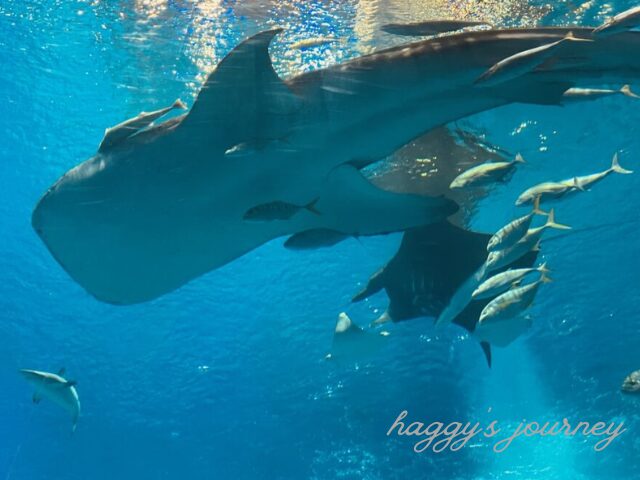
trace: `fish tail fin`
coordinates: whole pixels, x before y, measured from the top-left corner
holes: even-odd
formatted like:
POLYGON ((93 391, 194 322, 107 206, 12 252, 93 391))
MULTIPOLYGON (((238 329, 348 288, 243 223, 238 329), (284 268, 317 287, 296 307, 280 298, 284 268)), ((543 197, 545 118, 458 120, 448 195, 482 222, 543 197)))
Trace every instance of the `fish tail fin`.
POLYGON ((547 263, 545 262, 538 267, 537 268, 537 269, 541 274, 543 277, 550 273, 550 271, 547 267, 547 263))
POLYGON ((616 152, 612 160, 611 171, 621 174, 629 174, 633 173, 633 171, 625 169, 624 168, 620 166, 618 159, 618 153, 616 152))
POLYGON ((306 205, 305 206, 304 208, 310 212, 315 214, 319 216, 320 214, 321 216, 321 212, 317 210, 316 205, 319 200, 319 196, 306 205))
POLYGON ((538 215, 549 216, 549 212, 546 212, 540 209, 540 207, 541 195, 537 195, 534 200, 533 209, 533 213, 538 215))
POLYGON ((514 163, 526 163, 526 162, 520 153, 517 153, 514 159, 514 163))
POLYGON ((172 106, 172 108, 177 109, 186 110, 187 108, 186 104, 180 99, 178 99, 180 98, 176 99, 172 106))
POLYGON ((540 282, 545 283, 550 283, 554 281, 548 276, 546 272, 542 272, 541 279, 540 277, 540 282))
POLYGON ((640 99, 640 95, 635 94, 631 89, 630 85, 628 84, 626 85, 625 85, 620 89, 620 93, 624 95, 631 98, 640 99))
POLYGON ((563 230, 567 230, 571 229, 571 227, 566 225, 560 224, 555 221, 555 214, 554 209, 551 209, 549 213, 547 223, 543 226, 546 228, 551 228, 563 230))

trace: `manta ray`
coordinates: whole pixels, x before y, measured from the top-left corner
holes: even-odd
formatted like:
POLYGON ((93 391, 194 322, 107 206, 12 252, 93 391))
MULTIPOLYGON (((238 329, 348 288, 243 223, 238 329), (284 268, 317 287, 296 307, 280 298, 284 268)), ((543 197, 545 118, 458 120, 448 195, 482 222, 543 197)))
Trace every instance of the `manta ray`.
POLYGON ((590 39, 593 29, 573 27, 474 31, 402 45, 283 80, 274 72, 268 46, 281 29, 260 32, 238 45, 214 68, 187 113, 156 124, 169 109, 182 107, 180 102, 157 112, 144 113, 109 130, 94 156, 64 174, 41 198, 32 214, 32 225, 55 258, 73 279, 99 300, 115 304, 132 304, 155 299, 275 238, 321 228, 350 235, 372 235, 414 228, 443 221, 457 210, 457 205, 448 198, 393 193, 374 187, 359 170, 382 159, 424 133, 466 116, 515 102, 549 105, 561 104, 563 95, 569 88, 599 84, 627 84, 640 77, 640 32, 628 32, 584 42, 570 42, 538 68, 500 85, 488 87, 475 82, 492 65, 519 52, 555 42, 573 32, 574 37, 590 39), (250 223, 242 217, 252 208, 276 202, 305 206, 313 202, 318 214, 303 209, 289 219, 250 223))
MULTIPOLYGON (((389 262, 372 276, 365 287, 353 297, 352 302, 358 302, 384 289, 389 297, 389 307, 375 323, 382 323, 388 321, 398 322, 423 317, 438 318, 462 284, 483 265, 487 257, 487 245, 492 235, 464 230, 447 222, 442 222, 433 225, 412 229, 404 233, 399 249, 389 262)), ((473 300, 452 321, 472 334, 475 329, 481 312, 491 299, 473 300)), ((538 255, 538 251, 531 251, 518 260, 494 273, 513 268, 527 268, 533 265, 538 255)), ((489 366, 491 365, 491 349, 488 343, 480 342, 489 366)))

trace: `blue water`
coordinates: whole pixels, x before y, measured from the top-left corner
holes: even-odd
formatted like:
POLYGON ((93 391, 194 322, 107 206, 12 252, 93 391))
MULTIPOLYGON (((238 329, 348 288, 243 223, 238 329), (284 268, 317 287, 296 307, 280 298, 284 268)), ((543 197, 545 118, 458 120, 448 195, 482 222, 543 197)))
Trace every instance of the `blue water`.
MULTIPOLYGON (((118 2, 1 0, 0 17, 0 479, 406 479, 410 478, 541 479, 640 479, 640 398, 619 393, 622 378, 640 367, 640 331, 637 307, 640 297, 640 216, 640 174, 607 179, 589 192, 566 200, 558 208, 558 221, 572 225, 575 231, 545 243, 543 257, 553 268, 554 283, 542 289, 532 309, 533 330, 506 349, 496 350, 493 369, 487 369, 475 341, 457 328, 437 330, 424 318, 391 326, 393 340, 377 357, 355 364, 337 365, 325 361, 337 314, 344 309, 363 326, 382 312, 388 303, 383 293, 360 305, 348 305, 352 294, 396 251, 401 235, 349 240, 331 249, 291 253, 274 241, 160 299, 139 306, 117 307, 98 302, 73 282, 48 253, 30 226, 30 214, 41 193, 64 172, 93 153, 106 127, 180 97, 192 101, 205 72, 246 35, 275 24, 288 28, 272 50, 278 71, 285 75, 330 64, 389 44, 393 40, 375 33, 380 22, 411 18, 428 2, 340 1, 185 2, 156 0, 118 2), (624 421, 627 430, 603 452, 593 452, 594 438, 522 438, 501 456, 494 453, 489 442, 480 440, 456 453, 413 453, 410 439, 385 436, 390 425, 402 409, 425 421, 498 421, 506 425, 528 420, 624 421), (30 388, 16 372, 20 367, 56 371, 63 366, 77 382, 83 410, 75 435, 64 412, 46 401, 33 406, 30 388), (346 38, 340 46, 303 52, 288 52, 285 42, 313 35, 346 38)), ((521 151, 528 161, 508 184, 483 201, 472 225, 479 230, 494 231, 519 213, 512 203, 522 190, 535 183, 603 170, 616 150, 624 167, 640 172, 640 103, 618 97, 565 108, 510 106, 462 121, 509 151, 521 151)), ((469 9, 492 16, 497 24, 596 22, 605 14, 632 6, 631 2, 605 3, 598 0, 581 8, 568 2, 538 3, 435 2, 442 12, 469 9)))

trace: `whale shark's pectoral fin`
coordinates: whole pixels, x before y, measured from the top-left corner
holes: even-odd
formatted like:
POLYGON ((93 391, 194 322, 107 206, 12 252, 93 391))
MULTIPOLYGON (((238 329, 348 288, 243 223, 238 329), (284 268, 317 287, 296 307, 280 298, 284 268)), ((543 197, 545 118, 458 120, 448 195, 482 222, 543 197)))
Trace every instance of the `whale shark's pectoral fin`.
POLYGON ((410 194, 403 194, 387 191, 377 187, 364 177, 358 169, 348 164, 343 164, 332 171, 328 177, 326 184, 320 194, 318 209, 323 212, 322 227, 351 235, 377 235, 400 231, 419 226, 431 224, 442 220, 456 212, 459 208, 454 202, 443 197, 433 197, 410 194))
POLYGON ((32 398, 32 402, 35 404, 39 404, 42 399, 42 396, 38 393, 37 392, 33 394, 32 398))
POLYGON ((295 95, 275 72, 268 50, 271 41, 282 29, 276 28, 254 35, 237 46, 220 62, 209 76, 199 94, 190 112, 182 124, 184 128, 205 129, 202 134, 214 139, 219 144, 226 149, 245 142, 259 143, 261 139, 281 138, 287 135, 291 124, 290 116, 301 108, 301 99, 295 95))
POLYGON ((143 129, 149 126, 155 121, 174 109, 186 109, 185 104, 178 98, 171 106, 151 112, 141 112, 139 115, 106 130, 105 135, 99 147, 98 151, 103 152, 113 147, 134 135, 143 129))

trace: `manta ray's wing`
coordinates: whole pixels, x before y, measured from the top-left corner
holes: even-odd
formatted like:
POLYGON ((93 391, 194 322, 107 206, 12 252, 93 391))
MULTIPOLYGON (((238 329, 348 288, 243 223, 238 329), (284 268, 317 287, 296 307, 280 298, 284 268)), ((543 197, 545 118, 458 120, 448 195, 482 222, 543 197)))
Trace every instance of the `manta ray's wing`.
MULTIPOLYGON (((442 222, 437 224, 410 230, 405 233, 399 249, 392 259, 379 271, 374 274, 365 289, 354 297, 353 301, 359 301, 384 288, 389 298, 389 304, 386 314, 390 320, 397 322, 426 316, 437 318, 466 279, 480 268, 487 256, 486 248, 490 235, 472 232, 456 227, 447 222, 442 222)), ((474 331, 482 309, 487 305, 490 299, 471 301, 453 322, 470 332, 474 331)), ((531 267, 536 260, 537 252, 531 252, 504 269, 531 267)), ((482 343, 482 348, 488 363, 491 364, 491 350, 488 344, 482 343)))

